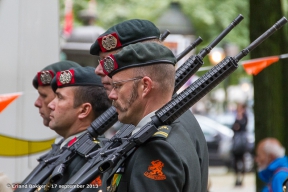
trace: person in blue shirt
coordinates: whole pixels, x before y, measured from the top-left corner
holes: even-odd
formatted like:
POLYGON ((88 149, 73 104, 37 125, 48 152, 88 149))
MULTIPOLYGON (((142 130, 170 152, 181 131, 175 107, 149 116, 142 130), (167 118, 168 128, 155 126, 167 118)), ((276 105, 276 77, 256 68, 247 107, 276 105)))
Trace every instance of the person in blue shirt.
POLYGON ((258 143, 256 151, 256 155, 255 160, 258 166, 258 174, 259 178, 267 185, 262 189, 262 192, 281 192, 282 190, 283 183, 288 176, 288 160, 286 155, 285 157, 285 149, 281 144, 276 138, 265 138, 258 143))

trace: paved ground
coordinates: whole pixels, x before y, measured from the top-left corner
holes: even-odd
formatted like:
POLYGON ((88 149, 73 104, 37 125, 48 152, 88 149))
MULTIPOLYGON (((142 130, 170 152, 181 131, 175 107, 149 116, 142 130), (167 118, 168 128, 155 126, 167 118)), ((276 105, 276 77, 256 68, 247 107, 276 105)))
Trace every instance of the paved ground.
POLYGON ((234 172, 230 172, 224 167, 209 167, 209 174, 211 187, 210 188, 210 192, 254 192, 256 191, 255 184, 255 174, 253 173, 246 173, 243 184, 241 187, 236 187, 234 186, 235 182, 234 172))

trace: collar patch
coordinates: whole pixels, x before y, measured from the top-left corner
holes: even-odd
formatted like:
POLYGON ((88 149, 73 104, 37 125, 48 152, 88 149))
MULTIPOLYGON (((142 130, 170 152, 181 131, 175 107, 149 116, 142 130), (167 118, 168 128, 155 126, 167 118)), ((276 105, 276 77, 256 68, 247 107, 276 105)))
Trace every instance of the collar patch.
POLYGON ((49 70, 45 70, 47 71, 41 71, 37 73, 38 84, 39 86, 48 85, 50 84, 54 76, 54 75, 53 71, 49 70))
POLYGON ((97 40, 100 46, 102 52, 106 52, 111 50, 122 46, 122 45, 119 38, 117 33, 112 33, 105 36, 101 37, 100 36, 97 40))
POLYGON ((143 174, 148 178, 149 178, 153 180, 164 180, 166 179, 166 175, 162 172, 162 168, 164 167, 164 163, 163 162, 159 160, 154 160, 156 161, 152 161, 150 166, 148 166, 148 170, 143 174))
POLYGON ((69 141, 68 146, 69 147, 73 145, 77 140, 77 137, 75 137, 69 141))
POLYGON ((110 55, 108 56, 102 60, 101 59, 100 63, 103 69, 103 72, 107 75, 113 71, 114 70, 118 69, 118 65, 113 55, 110 55))

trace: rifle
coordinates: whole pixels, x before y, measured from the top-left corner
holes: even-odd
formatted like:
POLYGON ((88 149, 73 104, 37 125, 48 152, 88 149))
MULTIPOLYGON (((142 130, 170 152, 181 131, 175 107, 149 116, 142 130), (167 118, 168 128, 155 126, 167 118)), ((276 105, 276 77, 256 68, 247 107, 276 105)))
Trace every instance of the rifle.
POLYGON ((164 34, 161 34, 159 40, 163 42, 170 33, 170 32, 167 28, 167 30, 162 33, 164 34))
MULTIPOLYGON (((27 179, 26 183, 39 184, 43 183, 49 176, 57 165, 59 169, 55 169, 56 172, 53 172, 50 181, 58 180, 62 176, 65 169, 65 165, 63 163, 72 158, 77 153, 80 155, 84 156, 90 152, 94 148, 96 144, 94 142, 99 135, 101 135, 117 121, 117 114, 116 109, 112 106, 101 115, 97 119, 92 122, 90 127, 87 129, 87 133, 79 137, 77 141, 71 146, 65 149, 63 153, 53 159, 54 161, 49 164, 43 166, 42 170, 35 177, 27 179), (60 170, 60 172, 56 171, 60 170)), ((176 72, 176 77, 175 90, 181 87, 189 78, 193 74, 198 70, 203 63, 203 57, 207 55, 211 50, 215 46, 238 24, 243 20, 243 16, 239 15, 213 42, 208 46, 201 51, 199 55, 191 56, 176 72)), ((200 37, 190 46, 183 51, 186 52, 194 48, 203 41, 200 37)), ((33 191, 33 187, 32 189, 18 189, 16 192, 33 191)), ((181 59, 185 55, 180 54, 181 59)), ((95 155, 98 152, 94 152, 95 155)))
MULTIPOLYGON (((62 167, 58 170, 64 171, 65 167, 62 166, 63 162, 67 162, 67 159, 71 160, 75 154, 79 153, 77 154, 84 156, 93 150, 97 145, 95 142, 97 137, 101 135, 111 127, 111 126, 118 121, 116 109, 113 106, 108 109, 95 120, 91 124, 89 128, 87 129, 87 133, 79 137, 77 141, 73 145, 69 147, 63 148, 63 153, 59 155, 49 158, 39 158, 39 163, 36 167, 24 180, 20 185, 24 185, 29 183, 34 184, 40 184, 45 181, 52 172, 57 165, 62 167)), ((193 49, 203 41, 200 37, 187 48, 183 51, 187 53, 193 49)), ((25 189, 18 188, 14 191, 16 192, 33 191, 33 188, 25 189)), ((59 179, 63 173, 55 173, 55 178, 59 179)), ((200 67, 192 69, 195 73, 200 67)), ((181 56, 185 55, 185 53, 181 53, 181 56)))
MULTIPOLYGON (((162 125, 169 125, 174 121, 193 105, 198 101, 234 71, 238 68, 238 62, 245 56, 254 49, 277 30, 281 28, 288 20, 284 17, 283 17, 264 33, 254 41, 246 48, 242 50, 239 54, 234 57, 227 57, 211 69, 187 88, 166 104, 163 107, 156 111, 155 115, 151 117, 151 121, 143 127, 136 133, 127 139, 118 147, 111 149, 109 155, 102 160, 73 183, 82 186, 91 183, 96 177, 112 168, 121 160, 125 160, 128 156, 134 152, 135 148, 144 143, 155 133, 158 131, 158 127, 162 125)), ((82 190, 82 188, 75 188, 70 188, 62 189, 58 192, 73 192, 82 190)))
MULTIPOLYGON (((205 48, 202 49, 199 54, 195 56, 191 56, 183 65, 176 70, 175 79, 175 84, 174 93, 178 91, 178 90, 199 68, 203 63, 203 59, 212 49, 214 47, 241 21, 243 20, 243 16, 239 15, 226 29, 205 48)), ((83 165, 81 169, 72 177, 66 182, 70 184, 73 183, 77 180, 86 172, 99 162, 113 150, 112 148, 118 146, 121 144, 122 138, 128 135, 118 134, 109 141, 104 147, 99 149, 99 151, 95 151, 85 157, 90 158, 85 165, 83 165), (113 140, 117 139, 117 141, 116 142, 113 140)), ((52 177, 50 178, 51 183, 57 179, 52 177)), ((133 131, 133 127, 129 132, 130 133, 133 131)), ((128 128, 124 126, 124 129, 128 128)), ((186 50, 190 49, 188 47, 186 50)), ((121 129, 119 130, 122 130, 122 126, 121 129)))

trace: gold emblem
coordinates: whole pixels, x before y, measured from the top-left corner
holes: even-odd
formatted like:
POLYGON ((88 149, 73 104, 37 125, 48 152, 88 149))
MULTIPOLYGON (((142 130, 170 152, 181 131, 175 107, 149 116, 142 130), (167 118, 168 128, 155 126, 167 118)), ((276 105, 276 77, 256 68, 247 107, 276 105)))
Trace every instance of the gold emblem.
POLYGON ((43 84, 50 84, 51 81, 53 77, 52 76, 50 72, 48 71, 41 71, 40 76, 40 80, 42 83, 43 84))
POLYGON ((117 40, 113 35, 109 34, 109 35, 103 37, 102 40, 102 45, 106 50, 110 50, 116 47, 117 45, 117 40))
POLYGON ((114 69, 114 60, 109 56, 105 58, 104 61, 104 65, 103 66, 105 70, 109 73, 113 71, 114 69))
POLYGON ((164 126, 159 127, 158 130, 164 129, 169 130, 167 126, 164 125, 164 126))
POLYGON ((61 71, 60 78, 59 76, 59 81, 63 84, 67 84, 71 82, 72 78, 72 73, 68 70, 64 70, 66 71, 61 71))

